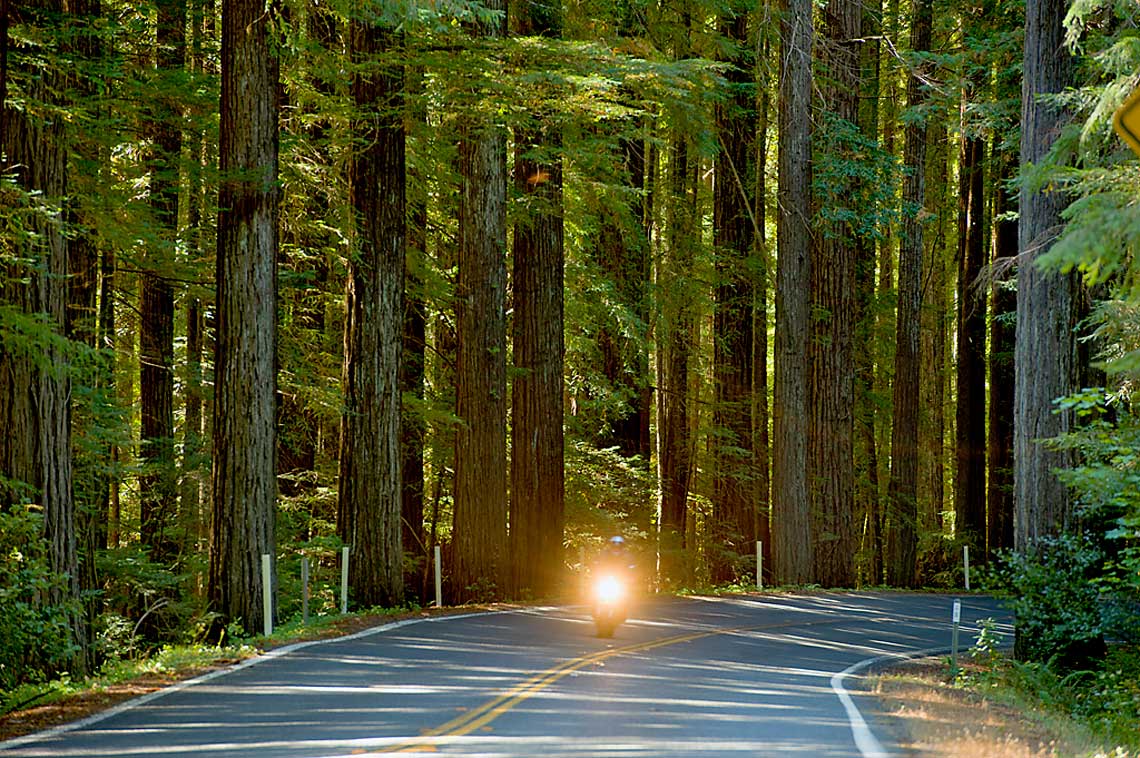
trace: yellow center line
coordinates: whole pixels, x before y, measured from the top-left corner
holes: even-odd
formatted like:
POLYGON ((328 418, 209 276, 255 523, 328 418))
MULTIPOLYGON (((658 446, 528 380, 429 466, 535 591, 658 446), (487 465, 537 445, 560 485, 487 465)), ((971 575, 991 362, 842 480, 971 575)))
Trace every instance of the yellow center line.
POLYGON ((413 738, 402 744, 374 751, 378 753, 435 751, 432 743, 435 738, 461 736, 468 734, 487 725, 522 702, 573 672, 615 656, 644 651, 712 636, 750 630, 758 627, 739 627, 735 628, 718 629, 680 635, 609 649, 572 659, 534 676, 503 694, 440 726, 424 732, 420 738, 413 738))
POLYGON ((841 623, 847 619, 830 619, 815 621, 800 621, 707 630, 658 639, 600 651, 572 659, 533 676, 505 693, 435 728, 424 731, 420 737, 408 739, 402 743, 369 752, 374 753, 421 752, 436 752, 435 742, 438 738, 464 736, 487 725, 522 702, 573 672, 615 656, 645 651, 713 636, 752 631, 764 631, 792 627, 806 627, 841 623))

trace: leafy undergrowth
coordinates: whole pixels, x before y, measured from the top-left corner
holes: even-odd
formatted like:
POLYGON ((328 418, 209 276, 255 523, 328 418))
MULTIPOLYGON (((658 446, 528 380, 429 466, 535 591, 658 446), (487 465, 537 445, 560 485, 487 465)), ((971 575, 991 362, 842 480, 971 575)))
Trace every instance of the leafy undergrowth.
POLYGON ((1041 664, 1022 664, 994 652, 966 662, 954 677, 945 660, 927 659, 902 664, 875 678, 873 690, 879 698, 886 723, 896 731, 895 737, 911 756, 957 758, 984 756, 995 758, 1140 758, 1140 647, 1113 647, 1106 659, 1093 670, 1060 675, 1041 664))

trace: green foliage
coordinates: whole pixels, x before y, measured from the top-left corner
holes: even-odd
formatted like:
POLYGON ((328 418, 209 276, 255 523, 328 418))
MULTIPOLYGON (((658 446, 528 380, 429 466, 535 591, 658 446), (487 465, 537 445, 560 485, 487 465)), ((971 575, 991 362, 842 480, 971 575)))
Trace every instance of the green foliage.
POLYGON ((1006 553, 995 576, 1001 586, 1009 590, 1018 632, 1018 656, 1024 660, 1055 663, 1060 668, 1071 669, 1084 664, 1103 650, 1104 630, 1100 607, 1100 589, 1095 581, 1103 564, 1103 553, 1086 538, 1066 533, 1058 537, 1042 539, 1025 553, 1006 553))
MULTIPOLYGON (((1091 544, 1102 553, 1102 563, 1094 579, 1102 592, 1140 601, 1140 419, 1133 414, 1126 390, 1109 397, 1100 387, 1058 400, 1059 407, 1073 411, 1083 423, 1072 432, 1052 442, 1055 447, 1077 452, 1081 464, 1057 473, 1073 490, 1084 530, 1091 544)), ((1133 628, 1140 628, 1140 611, 1132 614, 1133 628)), ((1111 625, 1110 631, 1123 629, 1120 619, 1111 625)))
POLYGON ((564 538, 568 561, 577 568, 582 569, 581 561, 588 563, 609 537, 619 534, 626 538, 633 553, 644 566, 652 553, 651 534, 657 505, 649 493, 655 492, 653 473, 640 458, 625 458, 614 449, 597 449, 582 441, 568 439, 565 456, 566 466, 566 525, 564 538))
POLYGON ((130 658, 154 649, 164 643, 188 641, 199 626, 196 621, 204 612, 204 601, 195 591, 195 585, 204 575, 204 555, 192 554, 184 565, 173 567, 152 561, 144 546, 133 543, 127 546, 99 551, 96 557, 97 570, 102 582, 102 612, 97 619, 95 626, 97 652, 102 659, 130 658))
POLYGON ((328 616, 339 614, 340 602, 340 565, 343 542, 335 534, 330 533, 303 540, 296 537, 287 543, 288 548, 277 555, 277 615, 279 619, 292 620, 300 619, 303 611, 303 602, 301 564, 303 558, 309 558, 309 612, 312 617, 328 616))
POLYGON ((8 511, 0 510, 0 698, 7 697, 5 692, 27 682, 39 681, 56 674, 72 654, 70 622, 78 609, 55 602, 52 598, 63 597, 67 579, 52 572, 42 534, 42 517, 31 508, 16 507, 8 511))
POLYGON ((1073 719, 1088 729, 1098 741, 1114 746, 1110 752, 1099 752, 1098 756, 1129 756, 1140 750, 1140 732, 1136 729, 1140 718, 1140 695, 1137 684, 1140 680, 1140 649, 1133 647, 1112 647, 1104 659, 1091 667, 1069 672, 1060 672, 1042 662, 1001 661, 993 674, 984 679, 988 692, 1001 691, 1040 710, 1073 719))
POLYGON ((899 218, 896 199, 902 177, 902 168, 897 157, 884 149, 877 139, 863 134, 857 125, 839 118, 831 113, 824 113, 813 144, 814 151, 812 180, 814 193, 818 201, 818 216, 825 234, 835 234, 841 229, 851 237, 879 241, 899 218))
POLYGON ((963 547, 969 542, 959 537, 954 537, 939 530, 920 535, 918 548, 916 577, 920 586, 947 589, 963 587, 964 581, 963 547))

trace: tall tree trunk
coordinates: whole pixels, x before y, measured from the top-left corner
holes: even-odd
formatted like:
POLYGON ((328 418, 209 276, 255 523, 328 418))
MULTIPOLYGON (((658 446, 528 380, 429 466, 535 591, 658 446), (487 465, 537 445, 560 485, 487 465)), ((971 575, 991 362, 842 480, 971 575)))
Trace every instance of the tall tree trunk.
MULTIPOLYGON (((515 227, 513 249, 513 283, 514 303, 513 342, 515 377, 512 382, 510 549, 513 572, 511 591, 517 596, 532 594, 544 597, 557 589, 561 575, 564 514, 563 415, 563 263, 562 162, 557 154, 562 144, 557 128, 536 114, 534 127, 516 132, 515 189, 525 200, 529 214, 515 227)), ((562 34, 560 12, 540 0, 523 0, 517 16, 517 33, 523 36, 539 35, 556 38, 562 34)))
POLYGON ((951 284, 948 239, 948 230, 952 216, 943 210, 952 206, 948 169, 950 159, 946 129, 939 119, 932 119, 933 123, 927 130, 928 148, 926 166, 926 206, 937 210, 928 220, 923 231, 922 303, 920 312, 919 449, 917 491, 917 523, 919 536, 935 534, 941 530, 945 505, 946 439, 946 408, 948 383, 947 360, 949 301, 951 284))
POLYGON ((786 585, 810 582, 813 563, 807 475, 808 401, 807 396, 810 317, 811 183, 811 153, 810 112, 812 89, 812 5, 810 0, 785 0, 781 26, 780 110, 779 119, 777 253, 773 478, 771 523, 775 580, 786 585))
MULTIPOLYGON (((855 327, 853 355, 855 377, 854 396, 854 410, 855 504, 860 510, 855 514, 863 520, 862 579, 873 585, 881 584, 883 577, 882 572, 881 535, 879 529, 881 507, 878 468, 878 443, 876 432, 877 405, 875 401, 876 353, 875 348, 879 321, 875 307, 876 243, 872 237, 864 235, 856 240, 855 285, 855 327)), ((858 123, 860 133, 872 140, 877 140, 879 125, 881 23, 882 1, 878 0, 870 7, 865 7, 863 14, 863 33, 868 42, 860 47, 861 82, 858 123)))
POLYGON ((733 97, 716 107, 716 123, 720 150, 715 168, 713 227, 717 274, 714 321, 714 471, 713 527, 718 537, 713 556, 713 579, 722 582, 735 580, 745 558, 752 554, 757 532, 753 493, 754 479, 752 397, 754 291, 751 261, 754 241, 754 171, 753 167, 756 118, 752 57, 749 53, 749 11, 742 5, 725 12, 720 19, 721 33, 732 48, 727 58, 732 66, 727 75, 733 97))
MULTIPOLYGON (((190 292, 186 306, 186 325, 185 414, 183 432, 181 512, 192 527, 191 535, 199 545, 208 538, 209 514, 204 511, 205 469, 207 464, 204 389, 206 383, 203 370, 206 341, 204 305, 201 297, 190 292)), ((204 175, 208 157, 208 142, 204 128, 199 128, 190 133, 190 155, 188 163, 186 244, 191 255, 206 258, 207 239, 203 228, 209 221, 208 205, 209 201, 204 175)), ((192 0, 190 4, 190 68, 195 77, 205 74, 207 65, 205 57, 207 18, 214 10, 208 0, 192 0)))
MULTIPOLYGON (((427 262, 428 191, 423 185, 424 180, 413 168, 409 173, 414 182, 408 187, 409 221, 405 271, 405 286, 402 354, 400 383, 402 394, 415 398, 417 406, 424 400, 427 338, 427 305, 424 272, 427 262)), ((425 468, 424 463, 426 425, 421 408, 404 405, 401 421, 401 506, 403 526, 402 543, 404 554, 412 556, 419 562, 421 576, 426 576, 430 559, 424 527, 425 468)), ((424 73, 422 69, 408 69, 407 93, 418 101, 409 114, 409 132, 413 121, 422 127, 427 121, 426 106, 421 108, 418 103, 422 99, 424 73)), ((427 598, 427 586, 416 583, 405 589, 417 594, 422 601, 427 598)))
MULTIPOLYGON (((106 548, 111 446, 102 430, 109 392, 113 385, 113 369, 110 355, 98 349, 98 298, 100 282, 100 256, 96 232, 97 216, 88 199, 87 187, 78 188, 72 180, 78 174, 89 182, 92 193, 103 191, 106 173, 105 151, 94 137, 83 134, 75 136, 68 179, 72 184, 66 222, 72 227, 68 245, 69 290, 66 326, 67 337, 82 348, 75 380, 91 390, 73 399, 72 436, 73 477, 80 584, 87 624, 93 625, 99 612, 96 553, 106 548), (76 163, 90 167, 86 172, 75 172, 76 163)), ((73 73, 74 91, 84 102, 81 107, 94 109, 101 94, 100 77, 92 70, 102 64, 103 48, 96 26, 102 12, 100 0, 78 0, 70 5, 80 28, 74 36, 74 50, 78 65, 73 73)), ((101 662, 94 659, 90 662, 96 666, 101 662)))
MULTIPOLYGON (((463 126, 459 157, 462 185, 459 214, 459 269, 456 295, 458 316, 457 415, 463 420, 457 430, 454 532, 455 548, 453 590, 458 601, 501 596, 507 583, 506 389, 505 364, 506 137, 501 128, 489 123, 470 121, 463 126)), ((506 0, 485 0, 482 7, 498 14, 481 29, 485 37, 501 37, 506 35, 506 0)))
MULTIPOLYGON (((838 221, 828 224, 815 239, 810 271, 813 317, 809 345, 809 367, 807 471, 813 555, 813 581, 828 587, 855 585, 854 470, 854 365, 852 344, 855 306, 856 231, 847 223, 838 221)), ((823 105, 838 124, 857 124, 860 88, 858 50, 862 24, 861 5, 851 0, 831 0, 824 10, 826 38, 819 46, 823 64, 823 105)), ((845 203, 859 189, 852 183, 822 202, 845 203)), ((835 139, 832 147, 843 161, 859 160, 850 147, 835 139)))
MULTIPOLYGON (((0 436, 0 511, 9 512, 27 503, 39 504, 51 572, 59 580, 38 601, 61 607, 70 624, 73 651, 66 665, 74 676, 88 673, 89 627, 81 608, 76 508, 73 493, 70 366, 59 341, 65 336, 68 295, 68 241, 63 229, 63 205, 68 193, 67 170, 68 144, 62 120, 50 115, 64 104, 57 94, 65 90, 57 49, 20 42, 24 59, 48 60, 48 65, 34 70, 22 65, 9 69, 6 49, 0 93, 6 95, 9 73, 20 81, 21 106, 17 109, 0 99, 0 174, 12 180, 14 187, 0 186, 5 210, 4 226, 12 220, 27 233, 18 236, 15 249, 0 271, 0 303, 28 320, 39 320, 50 335, 12 337, 0 344, 0 417, 5 433, 0 436)), ((13 11, 26 27, 23 40, 50 39, 57 23, 70 21, 71 13, 57 2, 51 0, 2 9, 5 23, 13 11)), ((0 30, 6 48, 8 28, 0 30)))
POLYGON ((685 135, 676 135, 672 146, 670 164, 670 214, 668 250, 658 281, 668 281, 657 331, 658 351, 658 383, 659 543, 660 566, 663 580, 670 583, 683 580, 691 464, 689 408, 689 362, 694 332, 686 272, 691 270, 693 255, 691 247, 694 233, 687 178, 691 172, 685 135))
POLYGON ((1013 457, 1015 380, 1014 362, 1017 291, 1011 271, 1018 254, 1018 221, 1007 216, 1017 208, 1017 194, 1008 188, 1015 170, 1016 156, 1000 150, 996 138, 993 150, 993 165, 998 167, 993 213, 995 226, 992 269, 992 318, 990 322, 988 436, 988 483, 987 502, 989 535, 988 546, 991 555, 998 550, 1008 550, 1014 547, 1013 457))
POLYGON ((967 135, 962 138, 959 165, 959 200, 956 416, 955 525, 957 534, 971 545, 977 561, 985 561, 986 531, 986 353, 987 289, 979 280, 985 260, 984 207, 984 163, 985 143, 981 137, 967 135))
MULTIPOLYGON (((753 489, 756 539, 761 542, 763 576, 759 579, 770 581, 772 574, 772 546, 770 522, 771 510, 771 464, 769 386, 768 302, 773 263, 765 230, 768 211, 767 156, 770 134, 770 75, 766 65, 757 83, 760 92, 759 103, 759 123, 756 143, 755 170, 755 218, 754 241, 760 265, 754 290, 752 355, 753 442, 756 476, 756 483, 753 489)), ((761 43, 761 55, 764 60, 768 60, 769 44, 766 35, 761 43)))
POLYGON ((355 249, 349 265, 346 300, 344 390, 338 489, 338 530, 353 554, 350 584, 353 601, 364 606, 391 607, 403 602, 403 578, 400 426, 401 404, 399 373, 401 358, 406 244, 405 149, 402 104, 404 74, 402 64, 378 64, 378 59, 396 49, 397 34, 363 17, 351 21, 351 55, 358 70, 351 90, 357 111, 352 133, 363 147, 352 157, 350 182, 355 224, 355 249))
MULTIPOLYGON (((871 574, 880 582, 886 579, 888 512, 890 508, 889 481, 890 455, 877 455, 875 476, 876 482, 875 498, 869 508, 871 559, 871 574)), ((887 155, 898 156, 900 102, 904 94, 899 91, 896 50, 889 44, 878 60, 881 68, 882 96, 882 147, 887 155)), ((901 224, 896 221, 885 225, 878 253, 877 299, 882 303, 896 301, 897 254, 901 224)), ((882 22, 882 38, 899 39, 901 25, 900 0, 886 0, 882 22)), ((892 395, 893 366, 884 361, 875 364, 873 387, 876 398, 884 399, 892 395)), ((890 450, 893 421, 893 407, 874 428, 877 453, 890 450)), ((876 337, 886 342, 895 338, 895 324, 887 317, 879 316, 876 325, 876 337)))
POLYGON ((160 230, 155 247, 147 251, 140 287, 140 397, 142 474, 139 483, 141 539, 154 560, 161 563, 170 559, 176 548, 170 529, 174 527, 177 505, 176 473, 174 463, 174 294, 170 279, 179 219, 179 181, 182 144, 178 90, 167 85, 165 79, 180 76, 185 64, 186 0, 161 0, 157 5, 156 80, 168 96, 158 98, 150 114, 153 137, 153 155, 150 164, 150 204, 160 230))
MULTIPOLYGON (((923 249, 921 212, 908 214, 904 221, 900 249, 893 394, 894 413, 891 440, 891 465, 889 491, 890 527, 887 537, 887 579, 890 584, 907 587, 914 585, 917 541, 917 513, 919 361, 919 334, 922 284, 921 280, 923 249)), ((926 125, 922 119, 910 122, 906 128, 904 164, 909 170, 903 184, 903 202, 913 208, 922 209, 925 203, 926 125)), ((932 0, 914 0, 912 23, 912 49, 916 52, 929 51, 932 29, 932 0)), ((925 69, 922 65, 907 80, 907 106, 913 111, 927 100, 920 77, 925 69)))
MULTIPOLYGON (((699 233, 694 182, 697 166, 690 153, 689 138, 682 124, 674 124, 670 147, 666 250, 657 279, 661 299, 660 316, 657 326, 658 392, 658 476, 659 480, 658 543, 660 577, 668 586, 684 581, 687 567, 685 557, 689 530, 688 505, 692 468, 689 361, 693 351, 697 326, 694 321, 691 275, 699 233)), ((682 60, 691 55, 692 13, 688 4, 683 4, 675 47, 675 59, 682 60)))
MULTIPOLYGON (((1071 412, 1056 413, 1052 401, 1077 389, 1076 328, 1078 309, 1078 275, 1044 271, 1035 264, 1036 259, 1049 250, 1063 224, 1061 215, 1069 199, 1059 191, 1024 183, 1020 195, 1017 313, 1015 366, 1014 467, 1015 493, 1015 545, 1022 552, 1043 537, 1058 533, 1069 525, 1073 513, 1069 491, 1053 472, 1072 463, 1070 452, 1049 450, 1041 441, 1069 431, 1073 422, 1071 412)), ((1069 114, 1041 97, 1062 91, 1072 83, 1073 62, 1064 42, 1063 20, 1068 6, 1063 0, 1027 0, 1023 69, 1020 165, 1040 164, 1069 120, 1069 114)))
POLYGON ((221 623, 240 622, 248 633, 260 632, 264 623, 263 596, 274 591, 275 579, 265 588, 261 579, 261 554, 275 555, 276 453, 276 265, 278 249, 278 62, 269 37, 274 22, 260 0, 223 0, 219 160, 221 175, 218 211, 217 290, 212 494, 213 500, 208 598, 221 623))

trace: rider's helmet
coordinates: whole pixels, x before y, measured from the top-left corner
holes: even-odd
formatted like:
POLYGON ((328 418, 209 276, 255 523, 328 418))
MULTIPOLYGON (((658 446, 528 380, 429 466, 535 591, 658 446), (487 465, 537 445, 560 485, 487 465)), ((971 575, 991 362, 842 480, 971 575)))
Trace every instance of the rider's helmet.
POLYGON ((607 540, 607 550, 612 553, 624 553, 626 548, 626 542, 623 537, 619 535, 615 535, 607 540))

